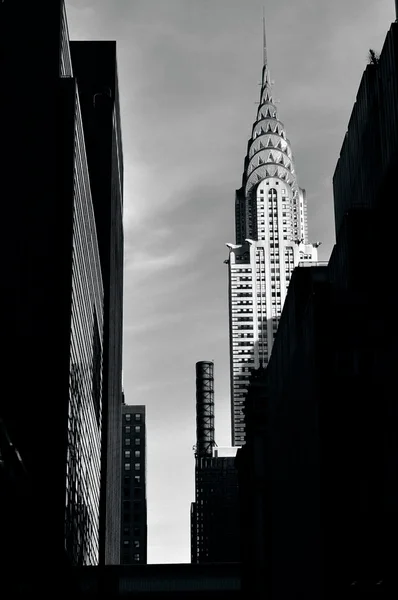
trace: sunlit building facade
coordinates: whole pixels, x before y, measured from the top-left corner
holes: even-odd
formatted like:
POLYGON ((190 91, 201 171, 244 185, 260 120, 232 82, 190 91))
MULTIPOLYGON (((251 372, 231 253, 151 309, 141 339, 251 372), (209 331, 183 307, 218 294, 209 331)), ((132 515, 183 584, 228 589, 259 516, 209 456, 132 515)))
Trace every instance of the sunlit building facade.
POLYGON ((236 229, 236 244, 228 243, 229 297, 232 440, 234 446, 243 445, 245 438, 243 407, 251 371, 268 364, 276 331, 293 269, 301 262, 317 262, 317 244, 308 243, 306 192, 298 186, 290 142, 287 138, 284 125, 279 119, 276 106, 272 97, 272 86, 267 57, 264 26, 264 49, 260 100, 245 161, 241 188, 236 191, 235 211, 236 229))

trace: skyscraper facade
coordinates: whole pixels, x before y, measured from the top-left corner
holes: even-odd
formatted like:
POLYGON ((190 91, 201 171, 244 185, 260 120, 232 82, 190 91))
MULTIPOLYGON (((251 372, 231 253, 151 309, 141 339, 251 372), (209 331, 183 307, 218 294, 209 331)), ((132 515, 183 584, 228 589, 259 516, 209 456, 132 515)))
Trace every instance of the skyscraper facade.
POLYGON ((317 262, 317 244, 308 243, 306 192, 298 186, 291 147, 283 124, 279 119, 272 95, 272 85, 267 57, 264 22, 264 49, 260 100, 245 161, 241 188, 236 191, 235 209, 236 229, 236 244, 228 243, 229 296, 232 444, 238 446, 244 443, 245 435, 243 408, 251 371, 268 364, 273 342, 293 269, 302 261, 317 262))
MULTIPOLYGON (((26 475, 25 512, 16 508, 7 515, 9 533, 23 530, 30 547, 27 569, 38 578, 42 570, 64 565, 95 565, 99 562, 101 530, 100 526, 104 423, 103 381, 104 365, 104 283, 92 190, 96 174, 89 164, 79 83, 73 69, 63 0, 42 3, 6 2, 0 4, 1 80, 8 92, 1 97, 1 136, 7 151, 1 166, 0 195, 5 201, 2 206, 1 254, 8 257, 1 281, 1 338, 4 374, 0 402, 0 415, 9 436, 19 453, 26 475)), ((21 553, 11 555, 4 535, 0 541, 2 563, 20 568, 21 553)))
POLYGON ((104 290, 103 382, 102 390, 103 404, 102 471, 100 526, 100 562, 106 564, 120 564, 120 499, 115 490, 120 490, 121 462, 122 346, 123 294, 123 162, 117 70, 116 41, 80 41, 70 43, 72 62, 74 75, 78 81, 91 190, 95 217, 104 290))
POLYGON ((121 564, 125 565, 132 564, 147 564, 147 513, 146 490, 146 411, 144 405, 122 405, 122 468, 123 476, 121 484, 122 488, 121 537, 121 564))

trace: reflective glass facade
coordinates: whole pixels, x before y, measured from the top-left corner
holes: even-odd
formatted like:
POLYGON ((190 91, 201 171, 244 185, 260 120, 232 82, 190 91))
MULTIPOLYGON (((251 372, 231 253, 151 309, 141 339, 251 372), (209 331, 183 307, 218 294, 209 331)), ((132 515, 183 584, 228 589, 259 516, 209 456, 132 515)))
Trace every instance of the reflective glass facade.
POLYGON ((73 75, 72 68, 72 64, 70 51, 68 30, 65 6, 62 2, 61 13, 61 29, 60 52, 60 65, 59 63, 60 75, 62 77, 70 77, 73 75))
POLYGON ((122 375, 123 281, 123 224, 122 219, 123 189, 123 161, 117 76, 116 41, 77 41, 70 44, 74 75, 79 83, 79 97, 83 120, 86 151, 90 179, 91 193, 95 217, 104 291, 102 410, 103 419, 102 454, 102 487, 100 497, 100 564, 120 564, 120 519, 121 437, 122 375))
POLYGON ((103 299, 103 290, 95 223, 90 188, 78 94, 76 92, 76 101, 74 157, 74 204, 73 227, 72 280, 69 399, 65 522, 65 538, 66 550, 72 564, 90 565, 98 563, 99 549, 99 522, 101 467, 102 379, 103 299))

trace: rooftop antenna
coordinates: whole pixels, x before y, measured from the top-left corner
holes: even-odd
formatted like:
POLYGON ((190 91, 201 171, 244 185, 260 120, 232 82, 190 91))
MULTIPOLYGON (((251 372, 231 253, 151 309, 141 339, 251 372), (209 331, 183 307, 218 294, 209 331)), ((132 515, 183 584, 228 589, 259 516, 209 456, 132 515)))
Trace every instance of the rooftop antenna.
POLYGON ((262 85, 274 83, 271 81, 270 72, 268 65, 267 49, 266 42, 266 37, 265 14, 265 8, 263 5, 263 60, 262 81, 262 85))
MULTIPOLYGON (((265 8, 263 5, 263 65, 265 66, 267 63, 267 58, 266 39, 265 18, 265 8)), ((397 6, 398 0, 395 0, 397 6)))

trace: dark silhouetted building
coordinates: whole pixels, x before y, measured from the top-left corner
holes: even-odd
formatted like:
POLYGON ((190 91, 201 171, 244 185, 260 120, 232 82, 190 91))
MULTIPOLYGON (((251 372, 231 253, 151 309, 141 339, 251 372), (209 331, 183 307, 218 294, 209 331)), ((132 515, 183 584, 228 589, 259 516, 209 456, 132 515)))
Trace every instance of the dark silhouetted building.
POLYGON ((228 449, 234 452, 229 456, 222 456, 222 451, 216 446, 214 424, 214 363, 210 361, 201 361, 196 364, 196 424, 197 440, 195 450, 195 501, 191 505, 191 563, 238 562, 240 550, 239 535, 239 512, 237 472, 234 465, 236 449, 228 449))
POLYGON ((237 452, 242 515, 250 516, 242 532, 243 584, 247 589, 263 590, 273 600, 289 598, 328 599, 379 595, 393 599, 397 596, 396 568, 398 553, 394 543, 398 533, 398 447, 396 433, 398 426, 397 396, 394 392, 398 354, 398 294, 394 285, 395 229, 398 207, 394 183, 398 167, 398 23, 393 23, 378 61, 368 65, 363 76, 333 180, 336 222, 336 242, 328 266, 299 267, 294 270, 268 367, 254 374, 245 405, 246 446, 237 452))
POLYGON ((73 586, 73 598, 133 598, 139 600, 233 600, 241 597, 240 572, 240 565, 233 563, 228 564, 208 564, 204 565, 180 564, 161 564, 97 567, 75 568, 71 574, 71 578, 73 586))
POLYGON ((120 499, 115 491, 120 489, 121 441, 122 369, 123 282, 123 162, 116 52, 116 41, 79 42, 70 43, 74 76, 78 82, 91 191, 93 201, 104 290, 103 386, 102 391, 103 405, 102 474, 100 521, 101 525, 100 548, 100 562, 107 564, 120 564, 120 499))
POLYGON ((94 565, 99 562, 101 542, 101 496, 104 458, 102 442, 107 433, 108 396, 104 404, 103 378, 109 371, 110 354, 119 352, 119 338, 106 358, 104 348, 111 337, 104 328, 109 327, 109 290, 104 294, 103 282, 112 285, 102 260, 101 249, 106 243, 92 200, 111 204, 111 189, 101 197, 95 185, 97 175, 103 184, 108 181, 94 155, 88 161, 90 136, 86 130, 79 87, 84 78, 83 73, 76 77, 73 70, 63 1, 39 3, 5 2, 0 5, 1 82, 8 94, 1 94, 1 138, 6 152, 1 164, 0 195, 2 199, 2 217, 1 253, 8 258, 3 271, 1 297, 1 329, 3 380, 0 401, 0 415, 9 438, 19 454, 27 479, 25 511, 11 506, 0 540, 1 560, 4 574, 13 577, 14 566, 19 577, 23 560, 26 579, 30 582, 66 565, 94 565), (23 551, 10 552, 4 542, 14 532, 22 530, 24 534, 23 551), (27 540, 29 544, 29 559, 25 561, 27 540))
POLYGON ((147 513, 146 490, 146 410, 144 405, 124 405, 122 407, 122 464, 121 503, 122 507, 121 516, 121 564, 126 565, 131 564, 147 564, 147 513))

